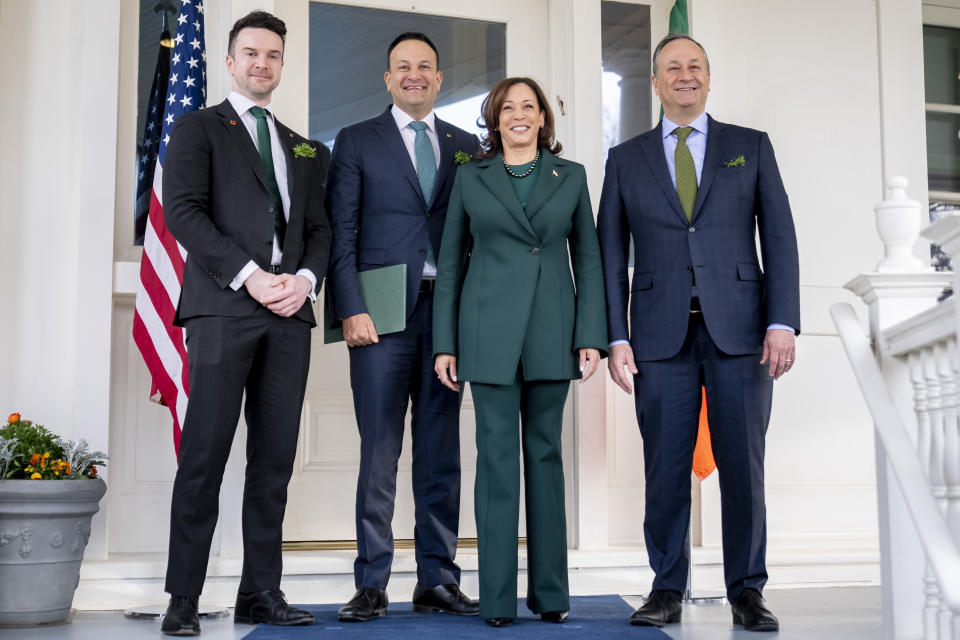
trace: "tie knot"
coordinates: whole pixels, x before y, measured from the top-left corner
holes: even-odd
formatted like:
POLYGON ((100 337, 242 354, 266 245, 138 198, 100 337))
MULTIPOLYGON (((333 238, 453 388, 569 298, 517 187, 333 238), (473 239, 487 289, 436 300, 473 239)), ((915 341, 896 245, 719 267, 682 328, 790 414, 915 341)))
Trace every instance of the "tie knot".
POLYGON ((421 132, 426 130, 428 125, 422 121, 413 121, 408 125, 417 132, 421 132))
POLYGON ((678 127, 673 131, 677 136, 679 141, 685 144, 687 138, 694 129, 693 127, 686 126, 688 127, 678 127))
POLYGON ((258 120, 266 118, 269 113, 266 109, 258 106, 252 106, 249 110, 258 120))

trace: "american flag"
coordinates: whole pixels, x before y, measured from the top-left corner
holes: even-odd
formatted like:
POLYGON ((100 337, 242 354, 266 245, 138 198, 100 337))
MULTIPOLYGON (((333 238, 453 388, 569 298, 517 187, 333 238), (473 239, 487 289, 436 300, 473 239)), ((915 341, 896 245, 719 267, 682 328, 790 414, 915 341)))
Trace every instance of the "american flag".
POLYGON ((164 225, 162 189, 163 164, 170 133, 177 118, 184 113, 205 107, 206 62, 203 22, 204 7, 202 0, 182 0, 171 59, 160 141, 153 181, 153 187, 144 239, 144 246, 133 326, 133 337, 145 361, 152 378, 151 399, 169 407, 173 420, 174 449, 179 452, 181 428, 185 414, 189 389, 187 354, 183 330, 173 325, 176 306, 179 300, 186 253, 164 225))
POLYGON ((145 122, 142 141, 136 162, 137 181, 135 209, 134 245, 143 246, 144 237, 152 193, 154 171, 161 138, 163 113, 170 68, 170 33, 165 29, 161 35, 157 63, 145 117, 145 122))

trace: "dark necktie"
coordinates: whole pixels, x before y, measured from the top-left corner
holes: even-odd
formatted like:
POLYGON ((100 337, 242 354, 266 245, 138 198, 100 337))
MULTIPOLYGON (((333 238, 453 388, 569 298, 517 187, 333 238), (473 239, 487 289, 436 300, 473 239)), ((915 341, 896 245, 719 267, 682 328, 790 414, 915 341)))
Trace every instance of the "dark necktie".
POLYGON ((695 165, 689 148, 686 143, 686 139, 693 130, 693 127, 678 127, 673 131, 677 136, 677 145, 675 151, 675 166, 676 188, 679 200, 688 222, 692 220, 692 214, 698 191, 695 165))
MULTIPOLYGON (((409 125, 416 133, 414 149, 415 150, 416 168, 424 199, 429 207, 437 171, 436 160, 432 142, 426 132, 427 124, 421 121, 412 121, 409 125)), ((436 265, 435 255, 429 238, 426 249, 426 262, 434 266, 436 265)))
POLYGON ((286 222, 283 211, 282 201, 275 173, 272 152, 271 139, 267 121, 269 113, 266 109, 256 106, 252 106, 249 111, 257 118, 257 132, 258 150, 273 200, 274 220, 274 228, 279 248, 282 252, 286 228, 286 222))

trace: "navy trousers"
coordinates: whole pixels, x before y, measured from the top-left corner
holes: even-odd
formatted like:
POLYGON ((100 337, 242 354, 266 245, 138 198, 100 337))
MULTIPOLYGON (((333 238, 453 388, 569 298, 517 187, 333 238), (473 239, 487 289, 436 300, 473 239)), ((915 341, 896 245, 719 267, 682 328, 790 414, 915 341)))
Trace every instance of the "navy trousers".
POLYGON ((673 591, 677 596, 685 592, 689 561, 685 541, 689 526, 692 458, 697 436, 702 387, 706 389, 708 417, 713 453, 717 464, 721 494, 723 559, 727 597, 732 603, 745 587, 761 591, 767 579, 765 562, 766 518, 764 495, 764 440, 769 420, 773 385, 766 365, 760 365, 760 355, 729 356, 718 349, 711 339, 700 313, 691 314, 687 336, 681 350, 668 360, 636 362, 639 372, 635 377, 635 400, 644 449, 646 488, 644 535, 651 567, 656 574, 652 589, 673 591))
POLYGON ((379 336, 379 343, 350 349, 351 381, 355 410, 361 441, 361 457, 356 500, 357 556, 354 567, 356 587, 386 588, 390 576, 394 546, 392 527, 398 465, 408 404, 412 414, 413 490, 416 522, 414 534, 419 583, 426 587, 460 582, 460 569, 454 562, 458 536, 460 493, 460 458, 459 411, 462 394, 443 387, 433 369, 432 346, 432 294, 421 293, 405 331, 379 336))

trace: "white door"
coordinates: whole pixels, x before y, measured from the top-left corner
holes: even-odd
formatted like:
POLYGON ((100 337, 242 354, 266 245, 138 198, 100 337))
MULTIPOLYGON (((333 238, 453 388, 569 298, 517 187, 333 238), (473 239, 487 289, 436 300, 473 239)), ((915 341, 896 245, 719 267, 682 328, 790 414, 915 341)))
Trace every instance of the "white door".
MULTIPOLYGON (((333 139, 340 125, 330 128, 328 120, 344 120, 344 110, 352 117, 344 125, 379 114, 390 103, 381 78, 386 65, 386 47, 394 35, 407 31, 426 31, 437 43, 445 76, 437 108, 439 116, 467 130, 473 130, 485 92, 504 74, 532 76, 547 87, 549 68, 547 0, 486 0, 482 3, 463 0, 451 0, 312 3, 301 0, 277 0, 275 9, 291 29, 285 59, 298 61, 284 72, 283 89, 276 94, 277 109, 283 120, 325 142, 333 139), (367 96, 353 93, 339 101, 331 101, 325 91, 345 96, 344 83, 362 81, 351 74, 366 52, 359 44, 374 40, 370 32, 379 29, 390 36, 369 48, 380 66, 364 72, 363 85, 370 88, 367 96), (319 58, 303 48, 309 34, 316 48, 323 27, 335 25, 336 33, 325 32, 355 49, 319 58), (481 33, 463 19, 499 24, 481 33), (309 72, 304 72, 306 60, 312 60, 309 72), (316 111, 319 103, 327 104, 326 110, 316 111), (442 33, 435 39, 432 29, 442 33), (341 79, 330 83, 331 76, 341 79)), ((343 343, 325 346, 319 329, 314 335, 298 453, 290 489, 283 534, 285 541, 355 541, 354 506, 360 446, 353 408, 347 350, 343 343)), ((461 414, 461 444, 462 476, 460 538, 474 538, 473 491, 476 458, 473 406, 469 391, 464 398, 461 414)), ((409 426, 400 458, 393 532, 397 540, 413 538, 414 521, 409 426)))

